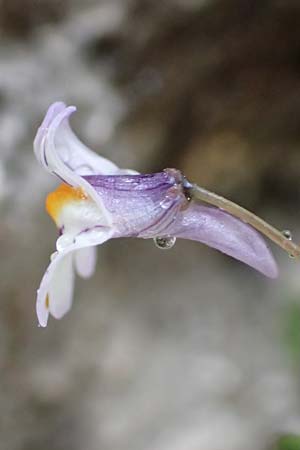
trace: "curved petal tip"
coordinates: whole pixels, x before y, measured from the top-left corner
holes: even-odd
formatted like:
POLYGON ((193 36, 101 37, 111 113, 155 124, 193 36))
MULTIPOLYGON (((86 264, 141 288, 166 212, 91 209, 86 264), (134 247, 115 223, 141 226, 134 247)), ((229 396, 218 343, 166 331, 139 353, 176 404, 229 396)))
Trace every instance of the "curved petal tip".
POLYGON ((199 241, 228 255, 252 267, 266 276, 275 279, 278 275, 278 269, 277 264, 272 254, 261 235, 253 228, 240 220, 220 209, 192 202, 190 205, 172 225, 168 231, 169 235, 199 241))

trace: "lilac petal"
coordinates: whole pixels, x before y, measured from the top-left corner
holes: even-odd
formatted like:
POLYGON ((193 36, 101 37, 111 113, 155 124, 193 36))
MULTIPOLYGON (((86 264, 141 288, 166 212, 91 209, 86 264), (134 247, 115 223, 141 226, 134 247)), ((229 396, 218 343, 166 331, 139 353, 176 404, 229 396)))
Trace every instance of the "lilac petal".
POLYGON ((147 238, 167 235, 200 241, 229 255, 253 267, 271 278, 277 277, 277 267, 272 255, 261 236, 250 226, 220 209, 202 205, 198 203, 188 202, 182 190, 182 178, 179 172, 168 168, 163 172, 149 175, 123 176, 90 176, 84 177, 102 199, 105 207, 111 214, 116 231, 113 237, 127 236, 147 238))
POLYGON ((192 202, 187 209, 180 214, 168 230, 168 234, 176 237, 199 241, 251 266, 265 275, 271 278, 276 278, 278 274, 278 269, 274 258, 260 234, 250 226, 220 209, 213 207, 206 206, 192 202))
POLYGON ((93 188, 101 199, 105 207, 112 217, 114 226, 117 232, 113 237, 135 237, 150 238, 161 234, 168 228, 180 210, 187 202, 182 190, 181 181, 182 177, 179 171, 168 169, 163 172, 154 174, 142 175, 95 176, 88 176, 84 178, 93 188))

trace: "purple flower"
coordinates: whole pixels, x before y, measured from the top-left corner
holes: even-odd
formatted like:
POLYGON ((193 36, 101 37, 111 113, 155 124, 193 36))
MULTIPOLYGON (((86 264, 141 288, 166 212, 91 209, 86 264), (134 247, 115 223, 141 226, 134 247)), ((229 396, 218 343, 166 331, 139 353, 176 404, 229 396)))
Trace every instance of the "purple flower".
POLYGON ((61 233, 56 242, 56 251, 51 257, 51 261, 44 275, 38 290, 36 307, 38 319, 41 326, 46 326, 49 313, 59 320, 70 308, 72 303, 75 270, 81 276, 87 278, 94 272, 96 260, 95 247, 112 238, 123 237, 156 238, 173 237, 195 240, 210 246, 247 264, 271 278, 277 276, 277 267, 272 255, 261 236, 250 226, 220 209, 203 205, 190 199, 186 191, 190 185, 181 173, 174 169, 166 169, 160 173, 141 175, 134 171, 120 169, 112 162, 94 153, 80 142, 71 129, 68 121, 69 117, 77 108, 67 106, 59 101, 50 107, 37 133, 34 143, 35 154, 40 164, 49 172, 57 176, 64 183, 47 196, 46 207, 61 233))

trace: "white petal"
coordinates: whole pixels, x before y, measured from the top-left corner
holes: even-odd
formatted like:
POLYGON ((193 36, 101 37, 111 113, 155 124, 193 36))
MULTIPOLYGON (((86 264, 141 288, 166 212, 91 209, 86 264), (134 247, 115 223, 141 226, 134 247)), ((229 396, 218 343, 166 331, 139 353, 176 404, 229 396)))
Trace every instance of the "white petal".
POLYGON ((118 166, 111 161, 103 157, 92 151, 78 139, 70 127, 68 117, 77 109, 74 107, 68 107, 61 113, 61 117, 55 131, 55 142, 56 150, 60 155, 63 160, 70 169, 81 175, 91 175, 95 174, 112 175, 116 174, 119 170, 118 166))
POLYGON ((71 308, 74 288, 74 283, 73 254, 74 252, 67 254, 62 258, 59 261, 53 274, 51 281, 49 285, 49 310, 52 316, 58 319, 62 318, 71 308))
POLYGON ((91 247, 88 247, 80 249, 75 252, 75 264, 77 272, 82 278, 88 278, 92 276, 94 272, 96 267, 97 255, 97 250, 95 246, 91 247))
MULTIPOLYGON (((49 309, 48 305, 47 294, 45 296, 40 294, 40 289, 42 288, 39 288, 37 292, 36 311, 38 319, 39 326, 46 327, 47 325, 49 314, 49 309)), ((47 277, 47 273, 45 273, 43 279, 47 277)))
POLYGON ((76 106, 71 106, 67 107, 63 102, 56 102, 50 106, 41 125, 38 130, 34 143, 34 149, 36 157, 42 166, 52 174, 54 170, 58 175, 62 175, 57 170, 56 164, 60 161, 70 170, 79 175, 93 175, 138 174, 135 170, 127 169, 121 169, 114 163, 108 159, 101 156, 94 152, 81 142, 70 127, 69 118, 76 110, 76 106), (54 165, 51 164, 53 157, 50 153, 54 153, 54 165))
POLYGON ((37 159, 47 171, 58 176, 62 180, 72 186, 80 187, 93 199, 100 209, 108 225, 112 222, 111 215, 104 206, 102 200, 93 188, 75 169, 81 169, 84 165, 91 170, 95 170, 104 173, 103 170, 113 174, 119 169, 112 162, 94 154, 77 139, 69 126, 68 121, 69 116, 77 109, 73 106, 67 107, 59 101, 50 107, 34 141, 34 149, 37 159))
MULTIPOLYGON (((56 272, 60 270, 60 262, 67 256, 73 256, 73 252, 86 247, 100 245, 112 237, 113 233, 113 229, 106 229, 105 231, 101 230, 91 230, 78 236, 74 243, 60 252, 57 252, 55 257, 51 261, 43 277, 37 293, 36 310, 39 322, 40 325, 44 327, 47 325, 49 310, 52 314, 52 306, 50 305, 51 299, 49 295, 54 291, 54 295, 57 290, 53 285, 53 280, 58 279, 59 284, 60 286, 60 281, 56 272)), ((70 285, 65 291, 70 292, 70 285)), ((69 275, 69 282, 72 283, 72 279, 69 275)), ((69 298, 68 302, 70 302, 69 298)))
POLYGON ((67 107, 63 102, 57 102, 49 107, 43 122, 39 128, 34 143, 34 148, 35 154, 39 162, 50 172, 56 171, 58 162, 66 165, 68 169, 80 175, 103 174, 116 174, 119 170, 118 166, 109 160, 100 156, 92 151, 79 140, 72 130, 69 124, 69 118, 72 113, 76 111, 76 107, 72 106, 67 107))
POLYGON ((51 282, 54 276, 56 271, 59 267, 60 263, 64 258, 68 252, 63 252, 59 253, 57 252, 55 257, 51 261, 43 277, 39 288, 37 292, 36 310, 38 319, 40 326, 45 327, 47 323, 49 315, 50 306, 49 301, 50 303, 49 293, 51 282))

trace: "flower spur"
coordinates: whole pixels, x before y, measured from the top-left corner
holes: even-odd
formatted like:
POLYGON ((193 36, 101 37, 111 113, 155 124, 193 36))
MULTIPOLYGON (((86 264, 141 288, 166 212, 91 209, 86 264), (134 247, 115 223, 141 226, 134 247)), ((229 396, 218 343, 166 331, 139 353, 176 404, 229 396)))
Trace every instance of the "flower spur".
POLYGON ((46 209, 57 225, 60 234, 56 243, 56 250, 44 275, 37 293, 36 307, 39 324, 43 327, 47 325, 49 313, 57 319, 62 318, 72 305, 75 270, 81 277, 88 278, 93 274, 96 262, 96 254, 95 247, 112 238, 124 237, 155 238, 160 247, 165 243, 167 248, 177 238, 185 238, 201 242, 245 263, 269 277, 273 278, 277 277, 277 267, 272 255, 260 234, 254 228, 265 234, 291 253, 300 254, 300 249, 289 239, 257 217, 235 204, 189 182, 177 169, 166 169, 160 173, 148 174, 139 174, 132 170, 120 169, 112 162, 92 152, 76 137, 69 125, 69 117, 77 109, 73 106, 67 107, 63 102, 57 102, 50 107, 37 133, 34 143, 35 155, 42 167, 59 178, 63 183, 53 192, 48 195, 46 202, 46 209), (208 206, 202 203, 210 203, 216 206, 208 206))

